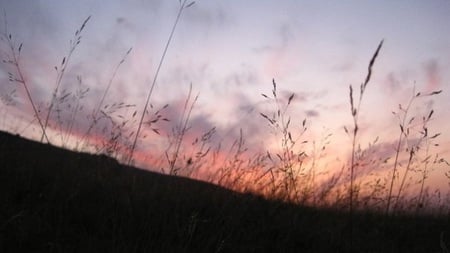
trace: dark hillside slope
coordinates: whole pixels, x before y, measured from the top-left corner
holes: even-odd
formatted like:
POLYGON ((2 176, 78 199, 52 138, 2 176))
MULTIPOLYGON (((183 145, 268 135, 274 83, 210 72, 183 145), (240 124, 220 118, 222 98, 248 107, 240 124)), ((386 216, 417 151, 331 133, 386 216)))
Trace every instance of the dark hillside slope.
MULTIPOLYGON (((77 153, 30 141, 0 131, 0 252, 302 252, 346 252, 349 248, 348 218, 339 212, 323 211, 265 200, 254 196, 236 193, 210 184, 184 178, 167 176, 124 166, 107 157, 77 153)), ((358 252, 442 252, 439 243, 439 235, 443 231, 450 235, 449 219, 416 218, 396 217, 388 220, 374 214, 360 214, 356 219, 354 245, 358 252)))

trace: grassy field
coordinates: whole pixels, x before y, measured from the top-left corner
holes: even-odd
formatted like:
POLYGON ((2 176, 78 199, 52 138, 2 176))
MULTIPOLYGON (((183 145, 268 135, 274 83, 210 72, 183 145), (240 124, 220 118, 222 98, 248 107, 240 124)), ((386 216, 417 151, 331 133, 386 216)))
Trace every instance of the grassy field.
POLYGON ((349 221, 348 210, 324 210, 267 200, 257 196, 235 192, 210 184, 185 178, 154 173, 122 165, 107 157, 73 152, 31 141, 0 131, 0 252, 349 252, 351 247, 354 252, 445 252, 445 243, 450 242, 450 217, 383 215, 370 212, 354 212, 353 217, 353 240, 349 239, 349 221))
POLYGON ((7 252, 437 252, 448 253, 450 242, 450 192, 446 189, 431 190, 430 172, 450 179, 450 164, 438 149, 440 132, 428 127, 434 119, 434 109, 416 110, 426 99, 440 94, 442 90, 416 92, 414 87, 409 101, 392 112, 399 125, 397 138, 384 140, 390 151, 388 157, 383 156, 383 140, 378 144, 378 136, 366 146, 359 138, 365 134, 360 117, 365 112, 361 102, 371 79, 373 67, 385 41, 380 42, 369 62, 367 75, 360 86, 349 85, 348 100, 352 123, 343 122, 344 130, 350 141, 340 148, 350 151, 340 168, 321 169, 321 162, 326 159, 331 133, 327 133, 317 142, 310 143, 303 137, 309 126, 308 118, 300 119, 296 113, 288 110, 297 97, 295 92, 286 95, 273 78, 271 92, 261 93, 266 110, 254 112, 275 137, 277 146, 254 154, 247 146, 242 128, 227 145, 213 142, 217 129, 192 129, 193 111, 198 99, 191 84, 187 95, 176 116, 171 117, 169 105, 153 105, 152 95, 163 63, 182 12, 195 3, 182 0, 159 62, 154 79, 149 84, 145 103, 114 101, 109 96, 118 70, 132 50, 128 49, 111 73, 109 82, 93 95, 89 87, 84 85, 82 75, 77 75, 76 83, 63 81, 86 26, 92 16, 87 17, 69 41, 69 51, 54 68, 57 75, 48 101, 34 93, 41 88, 26 73, 21 56, 23 45, 8 29, 6 12, 4 16, 5 29, 0 34, 3 65, 8 80, 17 86, 7 86, 0 93, 0 128, 8 132, 0 132, 0 253, 7 252), (140 163, 144 152, 151 168, 158 168, 164 175, 131 166, 140 163), (16 117, 12 111, 28 111, 30 118, 22 120, 26 127, 10 122, 16 117), (29 127, 34 135, 35 142, 10 133, 24 133, 29 127), (144 140, 162 148, 148 151, 138 144, 144 140), (161 121, 166 123, 165 135, 160 133, 161 121), (375 169, 385 172, 367 177, 375 169), (158 138, 146 138, 149 132, 158 138), (209 183, 189 178, 202 178, 209 183), (194 140, 190 132, 198 132, 194 140), (88 150, 96 154, 79 153, 88 150))

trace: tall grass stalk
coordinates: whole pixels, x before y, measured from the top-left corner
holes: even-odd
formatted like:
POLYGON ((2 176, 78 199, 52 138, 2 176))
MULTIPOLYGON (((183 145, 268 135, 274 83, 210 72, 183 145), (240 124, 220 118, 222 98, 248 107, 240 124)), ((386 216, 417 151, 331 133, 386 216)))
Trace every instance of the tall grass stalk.
MULTIPOLYGON (((188 126, 192 111, 194 106, 198 99, 198 93, 194 98, 190 105, 189 104, 192 97, 192 84, 190 84, 189 92, 184 104, 183 111, 179 124, 176 128, 175 137, 175 149, 172 155, 172 158, 168 158, 170 170, 169 173, 172 175, 177 173, 177 169, 175 167, 179 154, 182 143, 185 135, 188 130, 188 126)), ((167 158, 168 156, 167 152, 166 154, 167 158)))
POLYGON ((72 99, 75 103, 75 106, 71 106, 70 118, 66 128, 66 133, 65 138, 64 140, 64 135, 61 134, 61 139, 63 146, 65 142, 66 143, 69 143, 70 136, 71 136, 74 125, 75 125, 76 119, 78 112, 82 111, 83 110, 83 106, 81 102, 81 100, 85 98, 90 89, 89 87, 85 88, 82 87, 83 81, 82 83, 82 78, 81 76, 77 76, 78 87, 74 94, 72 95, 72 99))
MULTIPOLYGON (((404 112, 403 118, 400 124, 400 133, 398 138, 395 156, 392 174, 389 190, 388 196, 387 197, 387 201, 385 213, 387 215, 389 215, 390 210, 390 206, 392 197, 392 193, 395 179, 397 171, 398 162, 400 151, 401 145, 403 141, 404 132, 406 133, 404 130, 404 126, 406 123, 406 118, 410 107, 412 103, 416 96, 413 96, 409 102, 404 112)), ((400 110, 402 110, 401 104, 400 106, 400 110)))
MULTIPOLYGON (((62 59, 59 69, 55 65, 55 70, 57 71, 57 75, 55 83, 55 87, 53 91, 52 96, 45 120, 44 127, 42 128, 47 129, 50 116, 51 116, 52 111, 57 99, 59 89, 67 67, 71 57, 77 46, 80 44, 81 40, 81 33, 84 29, 91 16, 88 16, 82 24, 80 28, 75 32, 73 40, 70 40, 70 47, 68 55, 62 59)), ((44 135, 44 133, 41 138, 41 142, 43 141, 44 135)))
POLYGON ((187 0, 180 1, 180 5, 177 16, 174 23, 167 41, 165 46, 153 80, 147 96, 145 105, 141 115, 137 130, 135 136, 131 149, 128 162, 128 165, 131 165, 138 138, 140 133, 146 112, 149 105, 152 94, 155 87, 158 76, 166 55, 177 25, 182 14, 183 10, 193 5, 196 2, 192 2, 186 5, 187 0))
MULTIPOLYGON (((274 78, 272 81, 272 96, 270 97, 265 94, 261 94, 265 99, 273 101, 275 105, 275 112, 270 116, 264 113, 260 113, 261 116, 268 121, 270 127, 274 129, 276 134, 281 133, 281 151, 275 154, 279 160, 276 162, 274 174, 281 175, 280 185, 276 185, 274 191, 287 201, 301 202, 307 199, 306 195, 301 196, 298 187, 301 183, 299 181, 304 169, 303 164, 307 152, 296 150, 295 146, 299 144, 299 140, 306 131, 306 118, 302 122, 302 130, 296 137, 292 135, 290 128, 291 118, 287 113, 288 108, 293 100, 295 95, 293 92, 289 97, 285 105, 281 105, 280 99, 277 94, 277 86, 274 78)), ((269 151, 267 155, 270 161, 274 162, 271 158, 269 151)), ((305 183, 302 187, 303 189, 308 188, 305 183)), ((306 140, 300 143, 303 144, 308 142, 306 140)))
MULTIPOLYGON (((427 137, 426 142, 425 158, 422 162, 424 163, 424 167, 422 171, 421 172, 422 176, 420 182, 420 189, 419 194, 417 198, 417 203, 416 205, 417 211, 416 213, 420 210, 418 209, 423 207, 423 199, 425 184, 425 182, 428 177, 429 169, 429 165, 431 156, 429 155, 430 145, 431 144, 429 139, 427 137)), ((436 154, 434 161, 435 164, 438 159, 438 157, 436 154)))
POLYGON ((98 116, 101 111, 106 97, 108 93, 115 78, 120 67, 125 61, 127 57, 131 52, 132 51, 132 47, 128 49, 128 50, 116 66, 111 76, 105 89, 98 105, 94 110, 92 114, 92 121, 83 137, 77 142, 79 143, 83 143, 85 139, 89 136, 90 133, 97 123, 98 121, 98 116))
MULTIPOLYGON (((395 157, 393 167, 392 175, 390 181, 389 190, 387 198, 387 202, 385 211, 385 215, 389 215, 393 196, 392 195, 395 181, 398 171, 400 151, 404 140, 408 138, 410 134, 410 126, 416 118, 412 116, 408 121, 409 111, 415 100, 420 97, 437 95, 441 93, 441 90, 432 92, 428 94, 416 93, 414 88, 413 90, 413 94, 405 108, 400 104, 399 107, 399 113, 404 113, 399 119, 400 123, 399 124, 400 131, 395 152, 395 157)), ((396 203, 398 203, 398 197, 399 199, 404 184, 405 178, 411 164, 414 153, 414 149, 412 147, 409 151, 409 155, 408 164, 406 168, 405 173, 398 191, 397 199, 396 203)), ((424 123, 423 128, 426 129, 425 125, 427 121, 432 117, 433 111, 431 111, 427 119, 424 118, 424 123)), ((424 130, 424 134, 428 130, 424 130)))
POLYGON ((4 12, 4 20, 5 24, 4 29, 4 34, 2 34, 2 40, 6 40, 7 45, 11 53, 8 58, 9 59, 3 60, 3 62, 11 65, 15 68, 18 76, 15 75, 10 72, 8 73, 9 81, 14 82, 21 84, 24 88, 28 99, 32 107, 34 114, 34 116, 37 120, 42 131, 41 143, 45 137, 46 143, 50 143, 49 139, 46 133, 46 129, 41 119, 38 111, 33 100, 31 93, 29 89, 29 86, 20 66, 20 55, 23 47, 22 43, 17 47, 13 40, 12 34, 8 32, 8 26, 7 21, 6 12, 4 12))
POLYGON ((354 173, 356 165, 355 163, 356 141, 357 135, 359 128, 358 124, 358 120, 362 99, 367 86, 370 80, 372 72, 372 68, 380 50, 383 43, 383 39, 379 44, 369 64, 368 69, 368 73, 364 82, 360 86, 360 92, 357 106, 354 102, 353 89, 351 84, 349 87, 349 94, 350 98, 351 112, 353 120, 352 143, 351 159, 350 170, 350 183, 349 198, 350 224, 350 247, 352 251, 353 235, 353 213, 354 205, 353 207, 354 183, 354 173))
MULTIPOLYGON (((316 181, 316 177, 319 175, 316 175, 316 171, 318 162, 318 160, 324 157, 325 156, 324 152, 326 148, 326 145, 330 144, 329 138, 333 135, 329 133, 323 136, 322 136, 321 140, 319 144, 319 151, 317 148, 316 141, 313 141, 313 148, 311 157, 312 161, 311 164, 311 168, 309 169, 308 176, 309 186, 306 187, 307 194, 309 194, 312 198, 311 202, 313 206, 317 206, 317 196, 316 181)), ((318 200, 320 201, 324 201, 323 197, 325 197, 323 194, 322 197, 318 200)))
MULTIPOLYGON (((431 119, 431 118, 435 110, 431 110, 426 117, 423 117, 422 128, 420 132, 420 136, 417 143, 408 148, 409 150, 409 157, 407 165, 403 175, 401 183, 398 191, 396 204, 394 209, 397 209, 401 196, 402 192, 404 189, 406 180, 408 173, 412 170, 411 165, 416 154, 421 148, 422 142, 426 142, 430 139, 434 139, 440 135, 440 133, 434 134, 433 136, 429 136, 427 124, 431 119)), ((423 184, 425 180, 426 176, 426 172, 427 168, 425 167, 424 171, 421 191, 419 193, 419 199, 423 191, 423 184)), ((437 91, 439 92, 434 92, 427 95, 438 94, 442 91, 437 91)), ((426 155, 428 156, 428 146, 426 150, 426 155)), ((418 93, 417 97, 420 96, 419 93, 418 93)))

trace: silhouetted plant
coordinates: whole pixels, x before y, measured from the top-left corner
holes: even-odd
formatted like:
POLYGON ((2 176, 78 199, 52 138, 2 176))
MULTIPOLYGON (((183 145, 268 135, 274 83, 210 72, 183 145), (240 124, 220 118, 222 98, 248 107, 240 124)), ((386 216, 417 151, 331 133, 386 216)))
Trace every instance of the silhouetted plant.
POLYGON ((82 103, 82 100, 87 97, 86 96, 90 89, 89 87, 83 87, 82 77, 81 76, 77 76, 77 88, 74 94, 71 95, 71 100, 69 104, 67 106, 70 112, 69 116, 69 120, 66 127, 65 136, 61 135, 61 141, 64 146, 64 143, 68 143, 73 129, 76 122, 77 116, 79 112, 83 111, 84 107, 82 103))
MULTIPOLYGON (((398 113, 393 113, 399 118, 400 130, 399 137, 395 142, 395 160, 391 164, 377 153, 378 137, 365 149, 357 142, 360 132, 359 119, 362 99, 372 75, 372 68, 383 44, 381 40, 369 63, 367 75, 359 90, 359 96, 355 96, 353 86, 349 87, 351 113, 353 121, 353 129, 344 128, 352 142, 351 161, 319 183, 319 178, 330 171, 320 171, 319 161, 325 157, 325 146, 329 144, 329 133, 319 142, 313 141, 311 153, 305 149, 307 141, 302 139, 307 129, 306 119, 296 125, 288 112, 295 97, 294 92, 285 97, 280 97, 275 80, 272 80, 272 96, 262 95, 267 103, 274 106, 273 111, 259 114, 266 120, 278 139, 278 149, 260 153, 249 152, 245 142, 244 131, 240 129, 239 134, 227 151, 219 143, 216 150, 212 147, 211 140, 217 129, 212 128, 200 134, 190 143, 186 142, 193 110, 199 96, 192 96, 192 84, 185 101, 181 117, 175 120, 176 124, 169 135, 167 149, 151 151, 151 155, 161 150, 160 159, 161 171, 173 175, 192 176, 202 168, 210 168, 214 170, 210 181, 237 191, 264 194, 269 198, 336 209, 349 207, 351 234, 350 243, 353 243, 353 218, 355 210, 362 206, 366 209, 381 210, 389 215, 391 211, 398 211, 412 208, 421 209, 435 201, 442 210, 449 206, 440 191, 432 191, 427 188, 427 180, 431 172, 440 164, 448 163, 437 154, 433 156, 430 148, 435 145, 434 141, 440 134, 429 134, 428 123, 432 120, 433 110, 427 112, 420 122, 409 115, 410 108, 416 98, 437 95, 442 91, 435 91, 427 94, 415 93, 405 108, 400 105, 398 113), (420 178, 416 183, 419 188, 418 195, 407 199, 408 187, 412 185, 410 177, 414 172, 420 178), (371 175, 370 181, 364 179, 365 173, 376 168, 383 172, 386 166, 390 166, 389 174, 381 177, 371 175), (350 170, 349 180, 343 179, 346 165, 350 170), (225 155, 217 160, 219 153, 225 155), (406 164, 400 164, 403 158, 406 164)), ((161 130, 155 125, 161 120, 168 121, 161 112, 169 105, 165 105, 154 112, 151 97, 156 86, 156 82, 182 12, 195 3, 179 0, 180 7, 146 98, 146 102, 142 111, 134 109, 135 105, 123 102, 107 102, 107 97, 120 67, 131 52, 131 47, 126 53, 114 69, 99 102, 88 117, 90 121, 87 130, 77 145, 82 144, 82 151, 87 144, 98 153, 102 153, 120 160, 131 165, 138 140, 146 138, 142 128, 147 129, 159 135, 161 130), (95 144, 89 139, 94 131, 103 138, 95 144)), ((22 44, 17 45, 5 26, 5 32, 1 37, 9 49, 4 62, 13 68, 15 74, 8 73, 9 80, 23 86, 34 113, 34 118, 23 129, 35 125, 37 120, 42 131, 41 141, 50 142, 46 132, 58 129, 62 147, 66 145, 77 127, 77 121, 82 110, 89 88, 82 87, 82 78, 78 77, 78 90, 64 89, 62 84, 71 57, 81 40, 81 34, 91 17, 87 17, 70 42, 69 51, 55 70, 57 75, 50 102, 43 106, 46 114, 45 121, 41 120, 39 108, 32 99, 29 83, 21 68, 20 57, 23 48, 22 44)), ((14 105, 16 88, 7 93, 0 94, 1 102, 6 106, 14 105)), ((195 227, 198 222, 194 214, 192 224, 195 227)), ((450 170, 445 175, 450 179, 450 170)))
MULTIPOLYGON (((426 96, 433 96, 442 92, 440 91, 435 91, 428 94, 417 93, 413 89, 413 94, 405 108, 399 103, 399 113, 394 112, 394 115, 397 115, 399 122, 400 132, 398 137, 397 142, 395 157, 393 166, 392 177, 391 177, 385 212, 387 216, 389 214, 392 197, 392 193, 396 176, 398 172, 399 160, 401 151, 403 146, 410 135, 410 130, 414 125, 416 118, 414 116, 409 118, 409 111, 415 100, 418 98, 426 96)), ((411 147, 407 149, 408 155, 408 160, 406 169, 403 177, 402 182, 398 190, 397 200, 399 198, 405 183, 406 177, 409 170, 415 153, 418 146, 416 147, 411 147)), ((421 135, 423 135, 418 139, 421 141, 428 136, 428 131, 426 127, 426 124, 430 119, 433 113, 433 110, 431 110, 427 118, 423 118, 423 123, 421 135)), ((432 138, 435 138, 439 135, 437 135, 432 138)))
POLYGON ((133 157, 134 152, 141 129, 147 111, 148 105, 149 107, 151 97, 153 93, 159 73, 163 63, 174 33, 179 20, 184 9, 191 7, 196 1, 191 2, 187 5, 187 0, 182 0, 184 1, 179 0, 180 5, 176 19, 172 28, 161 57, 154 78, 147 95, 146 100, 139 122, 138 126, 131 149, 129 157, 128 164, 131 164, 133 157))
POLYGON ((212 139, 216 132, 216 127, 212 127, 212 128, 203 133, 199 136, 195 138, 190 147, 188 154, 183 154, 183 161, 185 165, 182 169, 182 175, 186 177, 195 177, 197 173, 201 171, 201 169, 206 167, 210 169, 214 167, 214 161, 211 154, 212 152, 212 139))
POLYGON ((273 185, 278 189, 274 191, 287 200, 292 201, 301 201, 301 198, 308 198, 305 195, 301 196, 301 189, 298 187, 305 187, 300 184, 301 176, 306 168, 303 165, 306 154, 303 150, 296 150, 296 146, 307 143, 307 141, 302 141, 300 144, 300 139, 307 129, 306 124, 306 119, 302 120, 300 133, 296 136, 293 136, 290 126, 291 122, 291 117, 285 114, 295 95, 293 92, 289 97, 285 105, 281 105, 282 101, 277 96, 277 86, 275 80, 272 80, 272 97, 262 94, 263 97, 268 100, 273 102, 275 106, 275 112, 270 116, 264 113, 260 113, 261 116, 268 121, 270 127, 272 127, 276 132, 281 133, 281 152, 276 152, 275 155, 278 160, 274 161, 270 152, 267 153, 269 160, 277 164, 273 172, 276 176, 274 177, 282 176, 281 180, 276 179, 275 184, 280 183, 283 185, 273 185))
POLYGON ((369 64, 368 69, 368 73, 364 82, 360 86, 359 95, 358 100, 356 105, 354 101, 353 88, 351 84, 349 87, 350 105, 351 113, 353 120, 353 128, 351 132, 352 136, 352 148, 351 152, 350 175, 350 180, 349 199, 350 223, 351 235, 350 242, 351 244, 353 240, 353 236, 352 232, 353 228, 353 220, 352 215, 353 217, 354 187, 354 175, 356 166, 355 165, 356 140, 359 128, 358 123, 358 119, 360 111, 361 104, 364 93, 369 82, 372 74, 372 68, 380 50, 383 43, 383 39, 378 46, 369 64))
POLYGON ((133 133, 134 132, 129 133, 129 125, 135 123, 133 120, 135 113, 130 118, 126 115, 129 110, 135 107, 135 105, 122 102, 116 102, 104 105, 102 109, 100 109, 97 119, 96 125, 98 125, 101 135, 105 137, 101 146, 97 147, 97 153, 105 153, 110 156, 117 158, 118 154, 125 158, 129 140, 133 133))
MULTIPOLYGON (((318 144, 315 140, 311 142, 313 146, 310 156, 311 162, 310 168, 307 174, 306 182, 307 186, 304 189, 304 196, 310 196, 312 203, 310 203, 314 206, 320 204, 317 202, 321 202, 321 204, 325 204, 324 200, 326 196, 325 191, 331 191, 330 187, 335 185, 329 184, 320 192, 320 196, 318 199, 318 190, 316 184, 316 180, 319 175, 317 171, 319 159, 320 160, 326 157, 326 148, 330 143, 330 139, 333 133, 326 132, 321 138, 318 144), (326 190, 324 189, 329 188, 326 190)), ((328 172, 322 171, 321 174, 325 174, 328 172)), ((328 181, 330 184, 334 179, 332 181, 328 181)), ((332 177, 336 175, 330 176, 332 177)))
MULTIPOLYGON (((93 111, 91 117, 91 122, 86 132, 81 138, 79 141, 84 147, 87 143, 83 143, 87 137, 91 134, 91 132, 93 129, 97 124, 101 117, 101 115, 100 115, 104 105, 105 99, 107 96, 114 80, 120 67, 125 61, 127 57, 130 53, 132 50, 132 48, 129 48, 128 50, 116 66, 109 80, 101 98, 97 106, 93 111)), ((132 118, 137 115, 133 114, 132 118)))
MULTIPOLYGON (((45 119, 43 128, 46 130, 48 126, 48 124, 53 108, 58 101, 57 100, 63 99, 71 94, 63 94, 58 98, 60 86, 68 65, 72 55, 75 50, 81 41, 81 34, 85 27, 91 16, 88 16, 82 24, 80 28, 75 32, 74 39, 70 40, 69 47, 69 51, 67 55, 62 60, 58 69, 57 65, 54 67, 57 73, 55 84, 55 88, 53 90, 52 95, 45 119)), ((44 133, 41 138, 41 142, 43 141, 44 133)))
POLYGON ((4 24, 4 32, 0 36, 1 40, 6 42, 9 52, 5 54, 7 58, 2 60, 5 63, 11 65, 15 69, 16 73, 8 72, 8 77, 10 82, 14 82, 22 85, 26 92, 27 98, 31 105, 34 113, 34 118, 36 118, 42 131, 42 140, 44 137, 48 144, 50 142, 46 133, 46 128, 43 123, 40 116, 35 103, 33 100, 29 87, 28 81, 23 73, 20 63, 20 58, 23 47, 23 42, 18 45, 13 41, 13 37, 10 32, 9 34, 6 14, 5 12, 4 17, 5 26, 4 24))
POLYGON ((175 167, 180 154, 180 149, 182 145, 185 136, 190 127, 188 125, 190 120, 191 114, 195 104, 197 101, 199 94, 192 98, 192 84, 190 84, 189 91, 184 103, 183 110, 181 117, 178 123, 174 127, 172 131, 174 139, 173 144, 174 146, 172 151, 169 151, 172 145, 169 146, 165 153, 169 166, 169 175, 175 175, 178 173, 179 167, 175 167))

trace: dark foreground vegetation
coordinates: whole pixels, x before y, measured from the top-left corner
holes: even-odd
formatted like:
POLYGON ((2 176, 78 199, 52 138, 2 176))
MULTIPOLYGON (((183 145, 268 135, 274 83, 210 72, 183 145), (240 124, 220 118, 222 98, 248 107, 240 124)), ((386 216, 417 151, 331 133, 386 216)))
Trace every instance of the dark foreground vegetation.
POLYGON ((450 240, 450 217, 439 217, 385 216, 369 212, 353 214, 353 241, 350 240, 349 218, 345 210, 322 210, 266 200, 260 197, 238 193, 206 183, 185 178, 163 175, 121 165, 110 158, 67 151, 52 146, 30 141, 0 131, 0 252, 349 252, 351 246, 354 252, 446 252, 446 245, 450 240))

